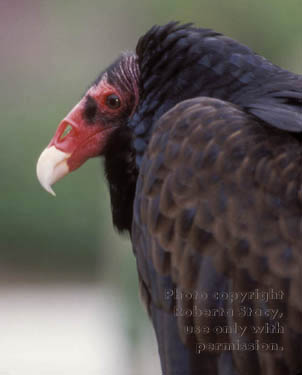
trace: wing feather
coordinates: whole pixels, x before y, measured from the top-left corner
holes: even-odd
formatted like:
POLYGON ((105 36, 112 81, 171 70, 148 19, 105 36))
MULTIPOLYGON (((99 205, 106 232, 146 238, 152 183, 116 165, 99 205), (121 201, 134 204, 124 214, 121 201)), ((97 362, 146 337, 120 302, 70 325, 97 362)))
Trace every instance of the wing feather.
MULTIPOLYGON (((178 339, 191 350, 190 360, 196 365, 201 358, 212 370, 203 374, 231 375, 252 374, 289 374, 302 366, 301 360, 302 330, 301 274, 302 258, 302 150, 301 141, 293 134, 267 126, 230 103, 208 98, 197 98, 179 103, 157 122, 143 160, 136 192, 132 236, 147 303, 153 322, 159 311, 164 311, 178 328, 178 334, 173 333, 173 342, 178 339), (208 357, 198 352, 198 348, 207 348, 208 357), (243 301, 238 298, 245 293, 250 297, 243 301), (229 366, 220 366, 224 357, 229 366), (282 326, 281 332, 275 332, 273 328, 282 326), (265 333, 263 327, 268 327, 272 330, 265 333)), ((163 350, 161 359, 167 375, 177 373, 168 352, 163 350)), ((171 335, 163 333, 166 328, 162 325, 159 332, 154 324, 160 347, 170 345, 171 335)))

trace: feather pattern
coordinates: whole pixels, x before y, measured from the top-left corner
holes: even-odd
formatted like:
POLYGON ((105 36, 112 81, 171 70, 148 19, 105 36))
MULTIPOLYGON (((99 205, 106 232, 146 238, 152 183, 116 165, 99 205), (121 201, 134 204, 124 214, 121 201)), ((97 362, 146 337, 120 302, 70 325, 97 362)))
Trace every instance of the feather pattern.
POLYGON ((291 374, 302 365, 300 356, 293 356, 294 352, 301 352, 302 325, 301 282, 302 243, 301 226, 302 199, 301 143, 292 134, 265 126, 232 104, 211 98, 197 98, 179 103, 155 124, 150 142, 143 159, 139 175, 135 200, 132 238, 150 314, 155 326, 160 348, 168 346, 170 355, 174 350, 170 345, 176 345, 175 331, 170 336, 172 323, 162 323, 171 320, 178 328, 178 340, 191 348, 191 356, 187 359, 186 370, 179 370, 179 363, 164 351, 160 350, 164 374, 193 374, 191 367, 201 374, 291 374), (278 289, 280 298, 264 300, 252 298, 245 303, 214 297, 248 291, 252 297, 256 290, 266 293, 278 289), (183 294, 194 291, 209 297, 194 300, 187 298, 166 301, 167 293, 176 288, 183 294), (270 345, 274 343, 280 350, 268 351, 241 349, 258 343, 270 345), (215 347, 208 356, 196 354, 196 347, 208 348, 215 347), (264 334, 259 327, 276 327, 282 326, 282 333, 275 333, 273 328, 264 334), (280 319, 253 313, 278 311, 280 319), (233 327, 233 332, 217 335, 218 327, 233 327), (247 327, 244 333, 236 331, 235 327, 247 327), (227 355, 228 366, 219 366, 227 355), (201 327, 207 327, 209 333, 201 332, 201 327), (215 318, 209 316, 211 311, 216 311, 215 318), (251 316, 240 316, 250 310, 251 316), (224 347, 235 350, 220 350, 224 347))

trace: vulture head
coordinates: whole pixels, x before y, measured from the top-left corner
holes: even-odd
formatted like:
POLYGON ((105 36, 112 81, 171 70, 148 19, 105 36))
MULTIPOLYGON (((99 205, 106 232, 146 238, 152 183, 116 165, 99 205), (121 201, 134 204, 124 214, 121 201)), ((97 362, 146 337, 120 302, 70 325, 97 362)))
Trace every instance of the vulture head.
POLYGON ((209 37, 219 34, 207 29, 198 30, 186 25, 171 23, 161 27, 155 26, 139 40, 135 52, 124 53, 97 78, 82 98, 60 123, 54 136, 39 158, 37 165, 37 177, 44 189, 55 196, 52 185, 69 173, 77 169, 89 158, 100 156, 105 157, 105 171, 109 184, 112 207, 113 222, 118 230, 131 229, 132 208, 137 177, 137 169, 149 138, 153 122, 179 101, 192 97, 200 90, 200 85, 187 77, 189 67, 190 75, 194 74, 193 63, 197 61, 194 50, 188 51, 189 44, 195 41, 198 46, 201 37, 209 37), (157 44, 158 37, 162 43, 157 44), (182 52, 189 53, 186 57, 182 52))
POLYGON ((106 161, 106 174, 110 183, 110 188, 114 222, 119 230, 125 229, 129 223, 128 211, 130 210, 129 198, 133 193, 132 183, 136 181, 136 171, 133 151, 131 141, 131 132, 127 125, 137 106, 139 99, 139 72, 136 55, 132 53, 124 53, 105 71, 101 73, 82 98, 60 123, 54 136, 47 147, 41 154, 37 164, 37 176, 42 186, 51 194, 55 195, 51 186, 66 175, 80 167, 87 159, 103 155, 106 161), (126 189, 116 188, 122 185, 123 180, 127 182, 126 189), (120 217, 119 212, 124 212, 125 216, 120 217))

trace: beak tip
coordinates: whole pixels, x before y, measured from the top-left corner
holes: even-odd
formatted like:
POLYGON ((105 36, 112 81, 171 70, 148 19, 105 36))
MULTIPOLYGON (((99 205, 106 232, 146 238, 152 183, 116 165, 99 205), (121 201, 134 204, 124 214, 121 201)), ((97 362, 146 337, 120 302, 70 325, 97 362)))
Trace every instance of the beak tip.
POLYGON ((47 186, 49 187, 44 187, 45 190, 53 196, 56 197, 56 193, 54 191, 51 187, 52 186, 47 186))
POLYGON ((50 184, 46 183, 45 182, 40 180, 39 177, 38 177, 40 184, 44 190, 48 192, 50 194, 54 196, 56 196, 56 194, 52 188, 50 184))

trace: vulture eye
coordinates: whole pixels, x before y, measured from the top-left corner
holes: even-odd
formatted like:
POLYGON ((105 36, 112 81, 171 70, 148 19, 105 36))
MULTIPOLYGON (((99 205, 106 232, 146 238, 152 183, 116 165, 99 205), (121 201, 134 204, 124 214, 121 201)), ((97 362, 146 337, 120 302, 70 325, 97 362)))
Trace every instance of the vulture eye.
POLYGON ((114 94, 110 94, 112 95, 108 95, 106 99, 106 104, 109 108, 114 109, 120 108, 121 102, 118 96, 114 94))

